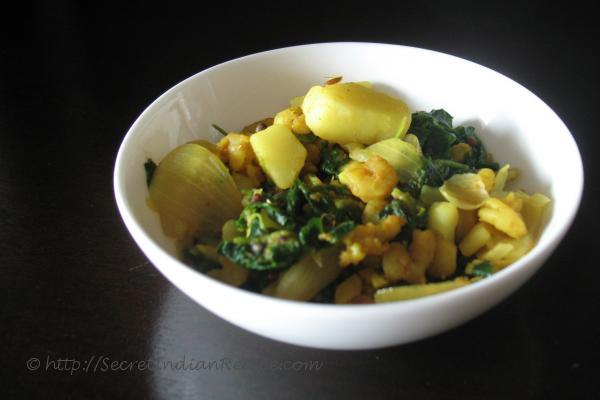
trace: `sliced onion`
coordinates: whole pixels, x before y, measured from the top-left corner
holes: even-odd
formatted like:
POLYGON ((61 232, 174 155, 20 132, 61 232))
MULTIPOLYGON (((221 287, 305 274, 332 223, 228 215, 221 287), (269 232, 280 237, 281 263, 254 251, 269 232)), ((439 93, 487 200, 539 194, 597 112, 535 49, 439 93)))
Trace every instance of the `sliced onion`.
POLYGON ((485 188, 485 184, 479 175, 472 173, 466 173, 464 174, 456 174, 446 181, 440 188, 440 192, 446 200, 453 204, 459 209, 468 210, 476 209, 482 206, 489 197, 488 193, 485 188))
POLYGON ((236 218, 241 211, 241 195, 228 170, 218 157, 204 147, 198 144, 189 143, 172 150, 159 164, 154 174, 149 190, 152 207, 160 214, 161 224, 166 235, 178 239, 183 239, 199 235, 219 236, 223 224, 229 219, 236 218))

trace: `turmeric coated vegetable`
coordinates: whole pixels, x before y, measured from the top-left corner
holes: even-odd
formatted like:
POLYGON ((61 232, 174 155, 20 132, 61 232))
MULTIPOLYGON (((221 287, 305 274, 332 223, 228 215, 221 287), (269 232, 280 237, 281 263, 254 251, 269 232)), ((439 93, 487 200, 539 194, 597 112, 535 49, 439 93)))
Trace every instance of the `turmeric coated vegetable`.
POLYGON ((380 156, 374 155, 363 163, 353 161, 348 164, 339 175, 340 182, 349 187, 351 193, 365 202, 384 199, 390 195, 395 186, 398 182, 398 178, 395 172, 389 164, 380 156))
POLYGON ((471 284, 515 263, 534 247, 542 232, 550 198, 510 188, 518 170, 495 162, 472 126, 454 126, 452 116, 442 109, 410 113, 404 101, 375 90, 369 82, 342 83, 341 75, 292 98, 288 107, 228 134, 213 124, 224 135, 217 144, 198 139, 172 150, 157 166, 150 158, 144 165, 149 193, 148 205, 159 214, 164 233, 176 240, 186 262, 195 269, 225 283, 281 299, 341 304, 366 304, 408 300, 445 292, 471 284))
POLYGON ((303 100, 302 107, 306 120, 307 125, 314 134, 325 140, 341 144, 356 142, 364 144, 372 144, 382 140, 394 137, 402 138, 407 132, 411 119, 411 114, 404 102, 360 84, 354 83, 339 83, 334 85, 320 86, 315 86, 310 89, 303 100))

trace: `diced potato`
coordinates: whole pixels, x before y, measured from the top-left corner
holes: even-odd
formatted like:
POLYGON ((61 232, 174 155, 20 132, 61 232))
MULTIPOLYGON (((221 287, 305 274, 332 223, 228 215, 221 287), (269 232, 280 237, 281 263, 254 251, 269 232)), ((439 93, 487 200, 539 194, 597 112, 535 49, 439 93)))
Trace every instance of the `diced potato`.
POLYGON ((307 93, 302 104, 302 108, 306 118, 306 123, 314 134, 326 140, 342 144, 353 142, 358 142, 364 144, 372 144, 381 140, 394 137, 402 138, 406 133, 411 121, 411 112, 403 101, 373 90, 357 83, 340 83, 335 85, 319 86, 314 86, 307 93))
POLYGON ((410 285, 393 287, 381 289, 375 292, 374 299, 376 303, 388 302, 406 300, 433 295, 458 288, 469 284, 471 280, 460 277, 450 281, 446 281, 442 282, 416 285, 410 285))
POLYGON ((276 124, 251 136, 250 140, 252 147, 260 165, 267 175, 271 178, 278 188, 285 189, 290 188, 297 177, 304 164, 307 153, 306 149, 290 130, 285 126, 276 124))
POLYGON ((493 247, 478 254, 478 258, 485 260, 492 261, 498 261, 507 256, 514 248, 512 244, 504 242, 497 242, 493 247))
POLYGON ((357 274, 353 274, 342 282, 337 286, 335 291, 334 300, 336 304, 345 304, 349 303, 352 299, 360 294, 362 290, 363 284, 360 278, 357 274))
POLYGON ((385 275, 390 282, 396 282, 400 280, 404 280, 408 282, 420 282, 422 278, 418 272, 414 270, 413 262, 405 246, 401 243, 394 242, 396 243, 391 243, 388 249, 384 254, 382 260, 382 267, 385 275))
POLYGON ((388 203, 385 200, 377 199, 368 201, 363 211, 362 216, 362 223, 365 224, 370 222, 375 224, 378 220, 379 213, 383 210, 388 203))
POLYGON ((492 236, 490 231, 486 225, 482 223, 477 223, 469 232, 459 244, 459 248, 461 252, 464 256, 469 257, 476 253, 480 249, 490 240, 492 236))
POLYGON ((436 202, 431 205, 428 214, 428 228, 440 233, 443 238, 452 243, 454 243, 455 230, 459 219, 458 211, 456 206, 448 202, 436 202))
POLYGON ((495 198, 490 198, 485 202, 483 207, 479 209, 478 214, 480 221, 486 222, 493 226, 497 229, 513 238, 519 238, 525 236, 527 233, 527 229, 521 215, 500 200, 495 198))
POLYGON ((458 209, 459 216, 458 221, 456 228, 455 235, 456 242, 459 242, 463 240, 469 232, 475 225, 478 221, 477 212, 476 210, 462 210, 458 209))
POLYGON ((412 241, 409 247, 409 253, 414 265, 414 274, 415 278, 413 283, 425 283, 425 272, 433 260, 435 253, 436 241, 434 232, 431 230, 423 230, 415 229, 413 232, 413 236, 412 241))
POLYGON ((495 180, 495 173, 492 169, 488 168, 481 168, 477 173, 481 178, 484 184, 485 188, 485 190, 489 193, 491 192, 494 186, 495 180))
POLYGON ((534 238, 537 238, 545 212, 550 203, 550 199, 542 194, 536 193, 536 194, 529 196, 523 200, 523 207, 521 213, 528 230, 532 234, 534 238))
POLYGON ((454 274, 457 266, 457 246, 452 242, 447 240, 440 236, 436 238, 436 243, 435 254, 433 259, 426 272, 431 276, 438 278, 445 278, 454 274))

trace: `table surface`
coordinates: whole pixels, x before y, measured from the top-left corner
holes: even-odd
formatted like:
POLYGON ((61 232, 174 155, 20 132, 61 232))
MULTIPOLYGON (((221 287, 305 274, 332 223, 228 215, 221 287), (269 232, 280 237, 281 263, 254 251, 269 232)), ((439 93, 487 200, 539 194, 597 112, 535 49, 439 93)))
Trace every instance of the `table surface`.
POLYGON ((558 5, 535 1, 507 4, 417 1, 394 6, 345 8, 324 2, 317 5, 283 3, 271 6, 222 4, 211 10, 168 3, 155 8, 147 2, 114 8, 59 2, 5 14, 0 51, 0 252, 2 292, 0 328, 3 349, 0 392, 7 398, 188 398, 227 399, 250 398, 540 398, 599 398, 600 333, 597 261, 589 253, 597 245, 598 217, 598 146, 598 47, 594 34, 598 23, 592 12, 574 2, 558 5), (552 107, 571 130, 581 149, 586 171, 586 189, 578 217, 562 244, 534 278, 507 300, 484 315, 452 331, 408 345, 370 351, 342 352, 295 347, 262 338, 225 322, 194 303, 157 272, 132 241, 116 210, 112 187, 112 170, 120 140, 140 112, 166 89, 194 73, 221 62, 258 51, 297 44, 327 41, 376 41, 422 47, 456 55, 495 69, 529 88, 552 107), (149 360, 171 361, 168 368, 150 368, 149 360), (299 361, 314 361, 312 370, 299 370, 299 361), (191 362, 207 368, 198 370, 181 368, 191 362), (85 361, 101 368, 84 370, 85 361))

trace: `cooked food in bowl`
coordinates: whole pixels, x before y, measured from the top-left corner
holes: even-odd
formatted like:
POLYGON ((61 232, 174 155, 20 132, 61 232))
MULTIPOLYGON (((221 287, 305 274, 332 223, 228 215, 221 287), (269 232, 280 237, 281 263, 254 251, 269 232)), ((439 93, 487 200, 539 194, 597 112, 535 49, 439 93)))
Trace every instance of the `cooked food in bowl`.
POLYGON ((544 212, 551 200, 546 196, 509 188, 519 173, 515 167, 496 163, 472 126, 453 126, 452 116, 443 109, 412 112, 402 100, 374 90, 368 82, 348 82, 333 78, 324 85, 313 86, 305 95, 291 99, 290 107, 232 133, 215 126, 225 136, 216 144, 199 140, 174 148, 157 164, 147 160, 148 205, 158 213, 164 233, 178 241, 182 258, 191 266, 223 282, 266 295, 293 300, 343 304, 363 304, 405 300, 443 292, 483 279, 515 262, 533 248, 540 233, 544 212))

